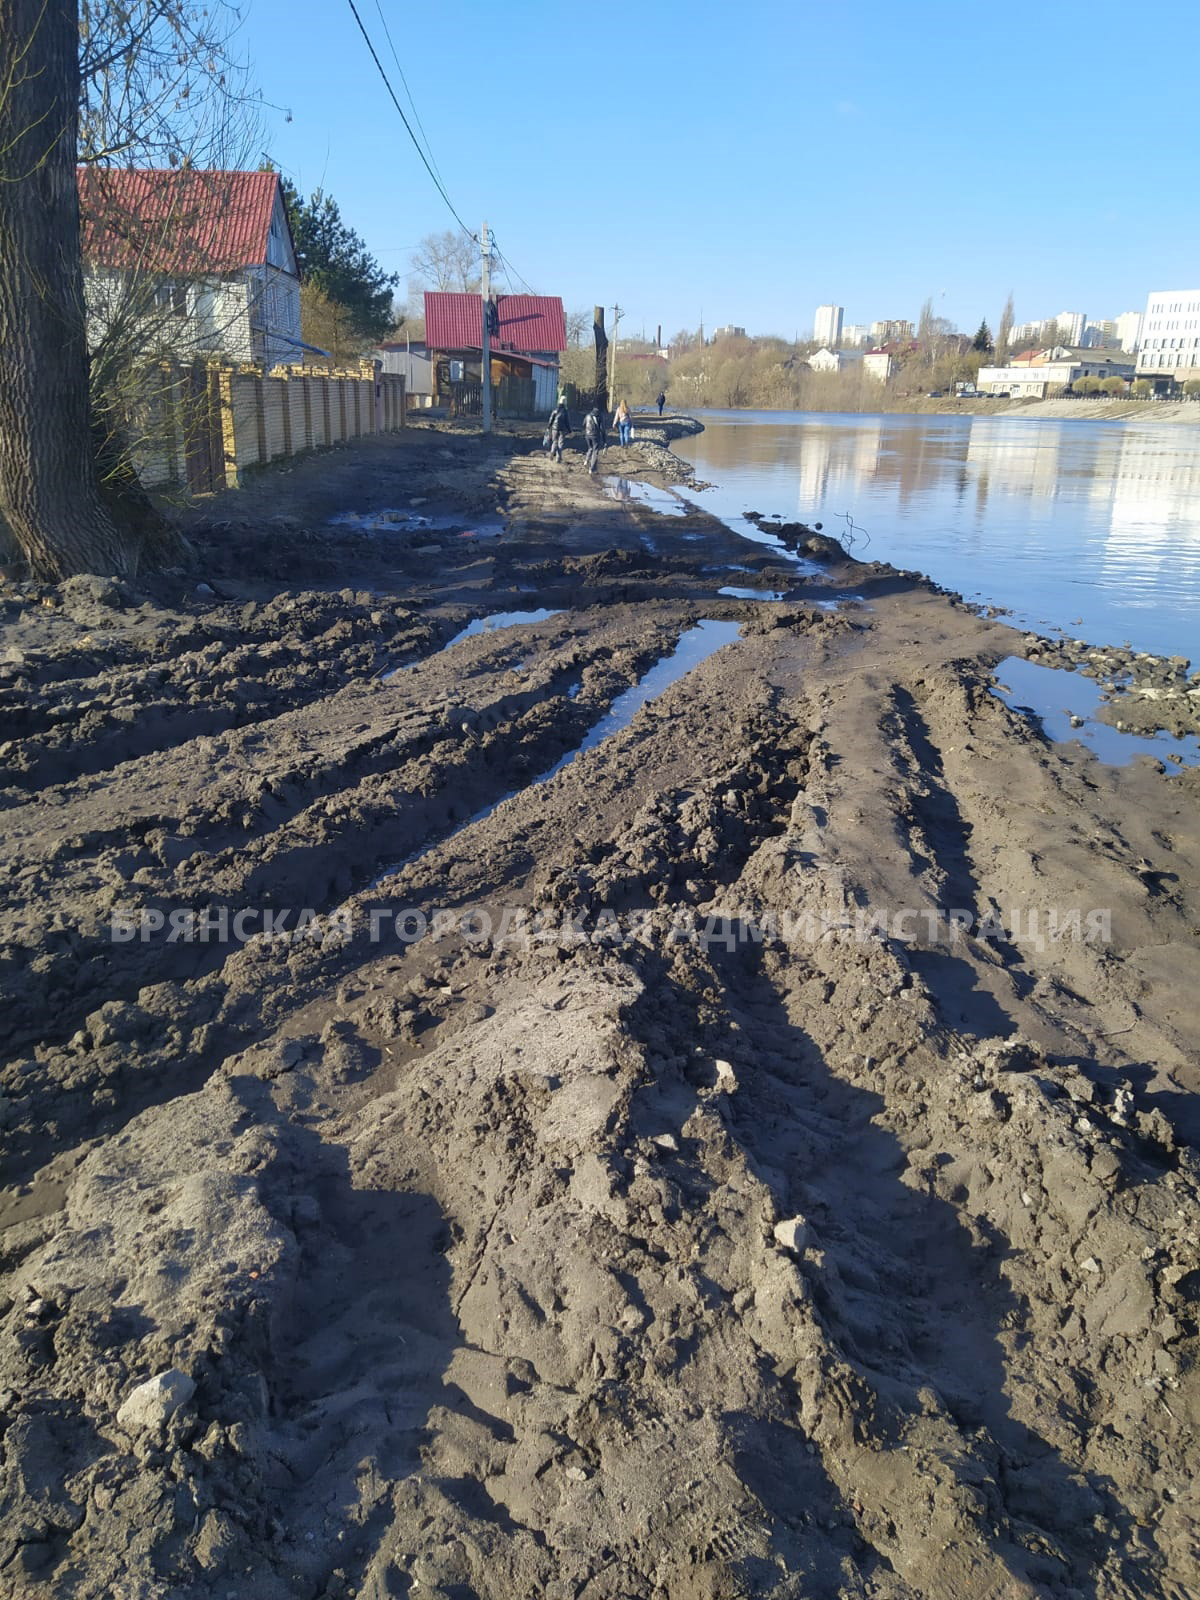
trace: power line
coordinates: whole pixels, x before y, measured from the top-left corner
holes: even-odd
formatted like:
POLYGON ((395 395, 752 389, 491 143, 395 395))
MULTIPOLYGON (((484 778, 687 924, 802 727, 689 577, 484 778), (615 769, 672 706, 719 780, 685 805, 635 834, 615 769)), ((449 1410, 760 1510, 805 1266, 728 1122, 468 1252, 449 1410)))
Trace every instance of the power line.
POLYGON ((390 83, 389 79, 360 16, 354 0, 348 0, 348 4, 393 103, 425 168, 443 200, 459 225, 470 238, 477 241, 477 236, 464 222, 449 198, 443 185, 421 147, 390 83))
POLYGON ((500 258, 505 274, 509 278, 511 287, 511 277, 514 276, 524 287, 527 293, 534 296, 536 292, 528 282, 515 268, 502 251, 498 251, 495 245, 493 233, 493 250, 500 258))
POLYGON ((416 122, 433 166, 439 178, 441 174, 429 140, 420 118, 417 108, 393 42, 380 0, 375 0, 376 8, 380 18, 391 53, 411 107, 416 122))

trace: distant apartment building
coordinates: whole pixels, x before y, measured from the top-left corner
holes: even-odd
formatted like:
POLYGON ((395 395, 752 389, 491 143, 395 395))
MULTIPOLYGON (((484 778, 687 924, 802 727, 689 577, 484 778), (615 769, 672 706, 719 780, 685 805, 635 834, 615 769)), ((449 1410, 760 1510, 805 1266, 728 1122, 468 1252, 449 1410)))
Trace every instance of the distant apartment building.
POLYGON ((1149 295, 1143 321, 1137 359, 1137 375, 1150 379, 1157 393, 1169 393, 1177 383, 1191 379, 1200 379, 1200 289, 1156 292, 1149 295))
POLYGON ((842 341, 844 308, 837 305, 830 304, 817 307, 814 323, 814 339, 831 350, 836 350, 842 341))
POLYGON ((883 320, 874 322, 870 325, 869 336, 874 343, 879 345, 896 342, 908 342, 913 338, 914 328, 911 321, 903 320, 883 320))
POLYGON ((1114 321, 1117 345, 1122 351, 1132 352, 1137 350, 1141 341, 1143 318, 1143 313, 1132 311, 1121 314, 1114 321))
POLYGON ((1060 345, 1070 348, 1084 348, 1087 319, 1085 313, 1066 311, 1053 317, 1016 324, 1009 332, 1009 348, 1018 349, 1036 345, 1060 345))
POLYGON ((1057 325, 1057 342, 1070 348, 1082 348, 1084 343, 1084 335, 1087 324, 1086 314, 1082 312, 1062 311, 1054 320, 1057 325))
POLYGON ((841 341, 843 347, 858 347, 866 344, 870 336, 868 324, 844 324, 842 328, 841 341))
POLYGON ((715 329, 712 337, 714 342, 727 338, 744 338, 746 334, 745 326, 725 325, 715 329))
POLYGON ((1009 332, 1009 346, 1013 349, 1020 349, 1040 341, 1045 323, 1036 320, 1013 325, 1009 332))
POLYGON ((1086 326, 1082 343, 1084 348, 1115 348, 1117 344, 1115 319, 1101 319, 1096 321, 1090 321, 1086 326))

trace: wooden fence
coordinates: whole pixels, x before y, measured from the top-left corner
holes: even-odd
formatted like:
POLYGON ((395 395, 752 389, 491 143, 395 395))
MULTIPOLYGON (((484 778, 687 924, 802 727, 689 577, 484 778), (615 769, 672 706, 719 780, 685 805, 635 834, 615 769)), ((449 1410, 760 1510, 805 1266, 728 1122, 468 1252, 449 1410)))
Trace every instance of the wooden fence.
POLYGON ((266 374, 257 369, 198 362, 188 366, 164 362, 147 380, 138 397, 131 428, 134 457, 143 483, 154 488, 177 487, 196 495, 239 486, 242 472, 278 459, 364 435, 401 430, 405 425, 405 379, 369 363, 348 372, 316 372, 301 368, 281 368, 266 374))

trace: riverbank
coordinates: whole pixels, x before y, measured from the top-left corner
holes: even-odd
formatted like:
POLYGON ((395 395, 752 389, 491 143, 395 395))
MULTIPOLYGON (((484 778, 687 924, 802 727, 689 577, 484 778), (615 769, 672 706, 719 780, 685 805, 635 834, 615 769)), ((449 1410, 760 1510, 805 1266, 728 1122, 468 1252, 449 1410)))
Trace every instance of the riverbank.
POLYGON ((139 590, 98 580, 0 590, 4 992, 3 1401, 7 1514, 0 1591, 17 1596, 370 1596, 709 1600, 719 1594, 970 1597, 1188 1592, 1198 1582, 1191 1459, 1200 1410, 1194 1289, 1200 1072, 1192 998, 1200 981, 1200 772, 1103 766, 1078 746, 1053 744, 995 694, 994 669, 1021 637, 912 575, 853 561, 799 529, 755 545, 665 494, 680 466, 653 437, 606 454, 601 478, 547 460, 530 432, 419 428, 302 461, 189 519, 202 570, 139 590))

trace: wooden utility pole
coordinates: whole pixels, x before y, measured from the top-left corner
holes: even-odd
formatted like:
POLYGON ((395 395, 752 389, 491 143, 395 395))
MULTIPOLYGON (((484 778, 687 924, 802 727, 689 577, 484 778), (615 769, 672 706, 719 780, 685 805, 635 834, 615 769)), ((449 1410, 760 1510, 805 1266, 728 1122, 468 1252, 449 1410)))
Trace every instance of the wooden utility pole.
POLYGON ((481 377, 482 399, 482 430, 485 435, 492 431, 492 406, 489 304, 490 298, 490 240, 488 223, 484 220, 481 237, 482 352, 481 377))
POLYGON ((612 359, 611 364, 611 376, 609 384, 609 409, 613 408, 616 398, 616 375, 617 349, 620 317, 624 313, 618 304, 613 307, 613 336, 611 344, 612 359))

